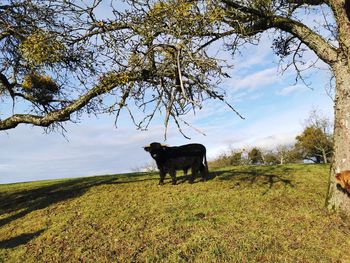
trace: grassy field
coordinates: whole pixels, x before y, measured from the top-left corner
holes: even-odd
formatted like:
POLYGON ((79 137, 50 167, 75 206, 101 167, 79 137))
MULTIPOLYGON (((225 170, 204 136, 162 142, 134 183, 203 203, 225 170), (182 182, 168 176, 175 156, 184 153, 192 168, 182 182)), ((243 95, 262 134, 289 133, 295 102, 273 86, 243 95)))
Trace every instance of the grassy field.
POLYGON ((321 165, 285 165, 287 166, 229 167, 211 171, 211 180, 201 183, 198 178, 194 184, 189 184, 187 178, 180 176, 178 185, 172 186, 168 177, 165 185, 159 188, 157 174, 129 174, 6 185, 0 186, 0 262, 262 262, 350 262, 350 220, 339 215, 328 212, 324 207, 329 167, 321 165))

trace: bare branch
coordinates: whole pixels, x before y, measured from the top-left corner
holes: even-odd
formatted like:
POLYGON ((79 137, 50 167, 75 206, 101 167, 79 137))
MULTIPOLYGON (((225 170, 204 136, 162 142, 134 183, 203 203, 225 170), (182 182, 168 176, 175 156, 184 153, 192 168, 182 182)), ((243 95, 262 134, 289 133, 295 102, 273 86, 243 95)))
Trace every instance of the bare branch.
MULTIPOLYGON (((251 28, 248 35, 255 34, 260 32, 265 31, 271 28, 277 28, 290 33, 296 37, 306 45, 312 50, 324 61, 329 64, 334 63, 337 59, 337 53, 336 49, 332 46, 318 34, 313 31, 305 25, 301 23, 290 18, 266 13, 258 9, 247 6, 242 5, 235 1, 231 0, 222 0, 227 6, 243 13, 253 15, 256 21, 254 25, 250 25, 251 28)), ((240 34, 245 35, 245 31, 241 32, 239 31, 236 33, 240 34)))
MULTIPOLYGON (((37 116, 29 114, 16 114, 4 120, 0 120, 0 130, 4 130, 14 128, 19 124, 22 123, 32 124, 38 126, 47 127, 53 123, 57 122, 61 122, 70 120, 70 115, 75 112, 78 111, 88 104, 92 99, 100 95, 105 94, 113 90, 118 84, 113 82, 106 84, 100 84, 91 89, 77 99, 73 102, 62 108, 58 110, 53 111, 41 116, 37 116)), ((135 74, 130 74, 129 79, 132 80, 136 80, 135 74)), ((119 74, 126 74, 125 72, 119 74)))

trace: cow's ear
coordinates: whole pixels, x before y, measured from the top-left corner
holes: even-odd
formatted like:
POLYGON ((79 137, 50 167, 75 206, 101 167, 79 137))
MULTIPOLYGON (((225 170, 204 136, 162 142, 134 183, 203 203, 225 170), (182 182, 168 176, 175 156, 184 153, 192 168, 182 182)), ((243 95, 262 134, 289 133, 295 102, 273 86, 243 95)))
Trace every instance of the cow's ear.
POLYGON ((150 146, 147 146, 143 147, 145 151, 150 152, 151 147, 150 146))

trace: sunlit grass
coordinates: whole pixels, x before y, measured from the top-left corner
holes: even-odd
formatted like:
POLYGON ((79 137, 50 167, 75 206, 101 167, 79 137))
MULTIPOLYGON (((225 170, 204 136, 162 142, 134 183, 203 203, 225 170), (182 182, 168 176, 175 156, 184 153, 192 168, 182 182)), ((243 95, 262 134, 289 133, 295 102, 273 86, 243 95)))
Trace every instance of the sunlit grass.
POLYGON ((0 186, 0 261, 7 262, 119 262, 291 262, 350 262, 349 250, 350 244, 350 221, 337 214, 329 213, 324 207, 329 167, 321 165, 285 165, 287 166, 228 167, 211 171, 211 180, 201 183, 198 178, 194 184, 189 184, 185 177, 180 177, 178 185, 172 186, 168 177, 165 185, 159 188, 157 174, 134 174, 109 176, 8 185, 0 186))

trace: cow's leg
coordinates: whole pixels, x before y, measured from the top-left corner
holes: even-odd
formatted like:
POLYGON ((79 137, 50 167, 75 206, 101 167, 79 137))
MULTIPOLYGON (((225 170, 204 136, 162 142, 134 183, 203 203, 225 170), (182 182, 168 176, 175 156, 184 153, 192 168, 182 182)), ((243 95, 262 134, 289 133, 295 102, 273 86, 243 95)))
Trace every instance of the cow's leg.
POLYGON ((162 170, 160 170, 160 176, 159 185, 163 185, 164 184, 164 180, 166 173, 162 170))
POLYGON ((189 180, 189 183, 193 183, 195 179, 196 174, 198 169, 198 166, 195 164, 193 164, 191 168, 191 172, 192 172, 191 176, 189 180))
POLYGON ((172 179, 172 184, 175 185, 176 185, 176 170, 175 169, 171 169, 170 172, 169 172, 172 179))
POLYGON ((184 168, 183 170, 184 176, 187 176, 188 168, 184 168))
POLYGON ((204 181, 208 180, 207 179, 206 168, 202 163, 200 166, 200 171, 203 182, 204 181))

